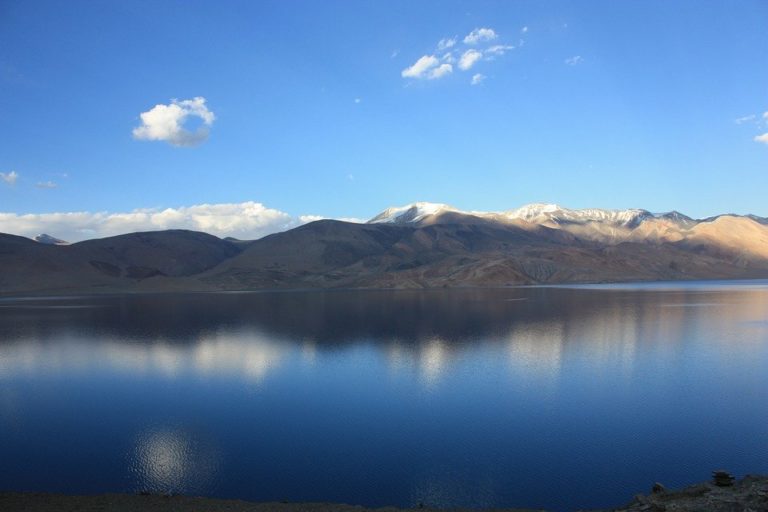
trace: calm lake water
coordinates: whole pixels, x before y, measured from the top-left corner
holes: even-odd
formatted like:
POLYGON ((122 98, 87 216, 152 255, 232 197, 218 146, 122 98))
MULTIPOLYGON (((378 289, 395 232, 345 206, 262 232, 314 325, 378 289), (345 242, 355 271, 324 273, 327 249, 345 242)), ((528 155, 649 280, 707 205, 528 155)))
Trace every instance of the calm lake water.
POLYGON ((333 501, 367 505, 492 506, 544 507, 555 510, 620 505, 658 481, 673 487, 708 479, 712 470, 724 468, 738 475, 768 472, 768 281, 474 290, 243 293, 0 300, 0 489, 76 493, 157 491, 255 500, 333 501))

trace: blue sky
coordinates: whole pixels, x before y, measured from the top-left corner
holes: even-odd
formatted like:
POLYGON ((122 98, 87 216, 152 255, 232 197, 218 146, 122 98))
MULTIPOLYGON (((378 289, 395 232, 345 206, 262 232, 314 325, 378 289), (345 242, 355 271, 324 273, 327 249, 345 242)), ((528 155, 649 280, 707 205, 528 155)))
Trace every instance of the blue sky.
POLYGON ((12 222, 21 214, 158 211, 210 204, 255 203, 295 219, 303 215, 368 218, 386 207, 422 200, 447 203, 466 210, 504 210, 532 202, 554 202, 570 207, 677 209, 697 217, 726 212, 768 214, 768 143, 755 139, 768 131, 768 2, 602 1, 579 2, 521 1, 452 2, 448 1, 56 2, 0 0, 0 213, 0 231, 25 231, 12 222), (169 132, 166 125, 138 132, 144 114, 175 99, 187 132, 169 132), (407 72, 420 58, 434 56, 435 63, 421 73, 407 72), (471 49, 480 56, 464 71, 461 58, 471 49), (439 41, 456 40, 455 45, 438 51, 439 41), (479 28, 486 37, 464 39, 479 28), (191 103, 203 97, 202 111, 191 103))

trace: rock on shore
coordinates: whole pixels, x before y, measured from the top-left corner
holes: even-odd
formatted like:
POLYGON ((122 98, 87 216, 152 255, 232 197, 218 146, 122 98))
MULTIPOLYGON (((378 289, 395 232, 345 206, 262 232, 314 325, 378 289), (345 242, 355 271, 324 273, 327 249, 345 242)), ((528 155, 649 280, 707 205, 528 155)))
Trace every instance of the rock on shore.
MULTIPOLYGON (((374 510, 358 506, 326 503, 253 503, 242 501, 179 496, 109 494, 94 496, 73 496, 38 493, 24 493, 6 492, 0 494, 0 510, 34 512, 65 512, 88 511, 131 512, 187 512, 204 510, 210 512, 363 512, 374 510)), ((657 483, 650 494, 636 496, 628 505, 610 510, 618 512, 768 512, 768 476, 750 475, 730 486, 723 487, 710 483, 697 484, 680 490, 670 491, 657 483)), ((374 509, 378 512, 399 512, 406 509, 388 508, 374 509)), ((497 509, 506 512, 524 512, 523 509, 497 509)), ((409 510, 422 512, 429 509, 418 508, 409 510)))

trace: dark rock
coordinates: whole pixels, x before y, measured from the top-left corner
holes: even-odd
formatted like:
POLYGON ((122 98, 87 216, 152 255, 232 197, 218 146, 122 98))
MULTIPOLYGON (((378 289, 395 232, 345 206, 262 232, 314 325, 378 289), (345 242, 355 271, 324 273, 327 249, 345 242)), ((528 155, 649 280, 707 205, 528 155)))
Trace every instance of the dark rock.
POLYGON ((735 479, 731 474, 726 471, 722 470, 717 470, 712 473, 713 477, 713 482, 716 486, 723 487, 728 487, 733 486, 735 479))

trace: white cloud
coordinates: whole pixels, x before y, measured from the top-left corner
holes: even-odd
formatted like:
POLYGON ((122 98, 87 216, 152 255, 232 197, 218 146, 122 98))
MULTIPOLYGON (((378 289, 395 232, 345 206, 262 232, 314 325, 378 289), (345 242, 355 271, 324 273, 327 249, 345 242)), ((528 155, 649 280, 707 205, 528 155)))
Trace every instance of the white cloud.
POLYGON ((452 73, 454 67, 450 64, 444 63, 439 66, 433 70, 430 74, 429 79, 435 79, 440 78, 448 74, 452 73))
POLYGON ((205 105, 206 99, 202 97, 195 97, 194 99, 178 101, 174 99, 169 105, 159 104, 148 111, 140 114, 142 125, 133 129, 133 135, 136 140, 164 141, 176 146, 192 146, 202 143, 209 136, 209 128, 215 120, 215 115, 205 105), (187 129, 183 126, 190 117, 196 117, 201 119, 203 124, 194 132, 187 129))
POLYGON ((484 50, 484 55, 486 55, 486 58, 492 58, 496 56, 500 56, 504 55, 508 51, 513 50, 515 47, 511 45, 494 45, 484 50))
POLYGON ((438 59, 434 56, 425 55, 420 58, 411 66, 405 69, 401 72, 401 76, 405 78, 425 78, 428 71, 438 64, 438 59))
POLYGON ((187 229, 206 232, 221 237, 231 236, 242 239, 257 239, 272 233, 283 231, 323 217, 312 215, 295 217, 279 210, 268 208, 261 203, 245 202, 239 203, 204 204, 176 208, 156 209, 139 209, 128 212, 79 212, 32 214, 0 213, 0 232, 32 237, 43 232, 71 242, 140 231, 175 229, 187 229))
POLYGON ((754 141, 759 142, 766 144, 768 144, 768 132, 761 135, 754 137, 754 141))
POLYGON ((11 172, 7 173, 0 172, 0 179, 4 182, 9 185, 14 185, 18 179, 19 175, 16 171, 9 171, 11 172))
POLYGON ((462 55, 459 61, 458 66, 460 69, 465 71, 470 69, 476 62, 482 58, 482 53, 473 49, 465 51, 462 55))
POLYGON ((454 36, 454 38, 445 38, 440 40, 437 45, 437 51, 442 51, 450 48, 456 45, 457 40, 454 36))
POLYGON ((495 39, 498 37, 494 30, 489 28, 476 28, 465 37, 463 41, 465 44, 472 45, 478 44, 478 43, 495 39))
POLYGON ((742 124, 756 119, 756 115, 752 114, 735 119, 734 122, 737 124, 742 124))
POLYGON ((471 85, 478 85, 483 82, 486 78, 486 76, 482 74, 478 73, 474 75, 473 76, 471 80, 471 85))
POLYGON ((47 189, 53 189, 58 187, 58 184, 52 181, 47 181, 45 182, 39 182, 34 185, 38 188, 47 189))
MULTIPOLYGON (((480 60, 492 61, 499 57, 516 48, 516 46, 505 44, 494 44, 499 37, 492 28, 482 27, 473 30, 462 39, 455 37, 446 37, 437 42, 435 53, 422 55, 416 62, 401 71, 401 77, 425 80, 434 80, 451 74, 456 66, 463 71, 471 70, 480 60), (463 41, 465 45, 473 46, 468 48, 459 43, 463 41)), ((528 26, 521 28, 522 33, 528 32, 528 26)), ((480 81, 472 81, 473 86, 480 81)), ((524 44, 521 39, 520 45, 524 44)))
POLYGON ((762 116, 764 120, 768 121, 768 111, 762 114, 764 115, 762 116))
POLYGON ((578 55, 565 59, 564 63, 570 66, 575 66, 583 62, 583 58, 581 56, 578 55))
POLYGON ((527 33, 529 31, 529 27, 527 26, 525 26, 521 28, 520 32, 523 34, 527 33))
POLYGON ((433 55, 425 55, 420 58, 411 66, 405 69, 401 72, 401 76, 405 78, 426 79, 436 79, 451 73, 453 69, 451 64, 443 63, 441 65, 439 59, 433 55))

